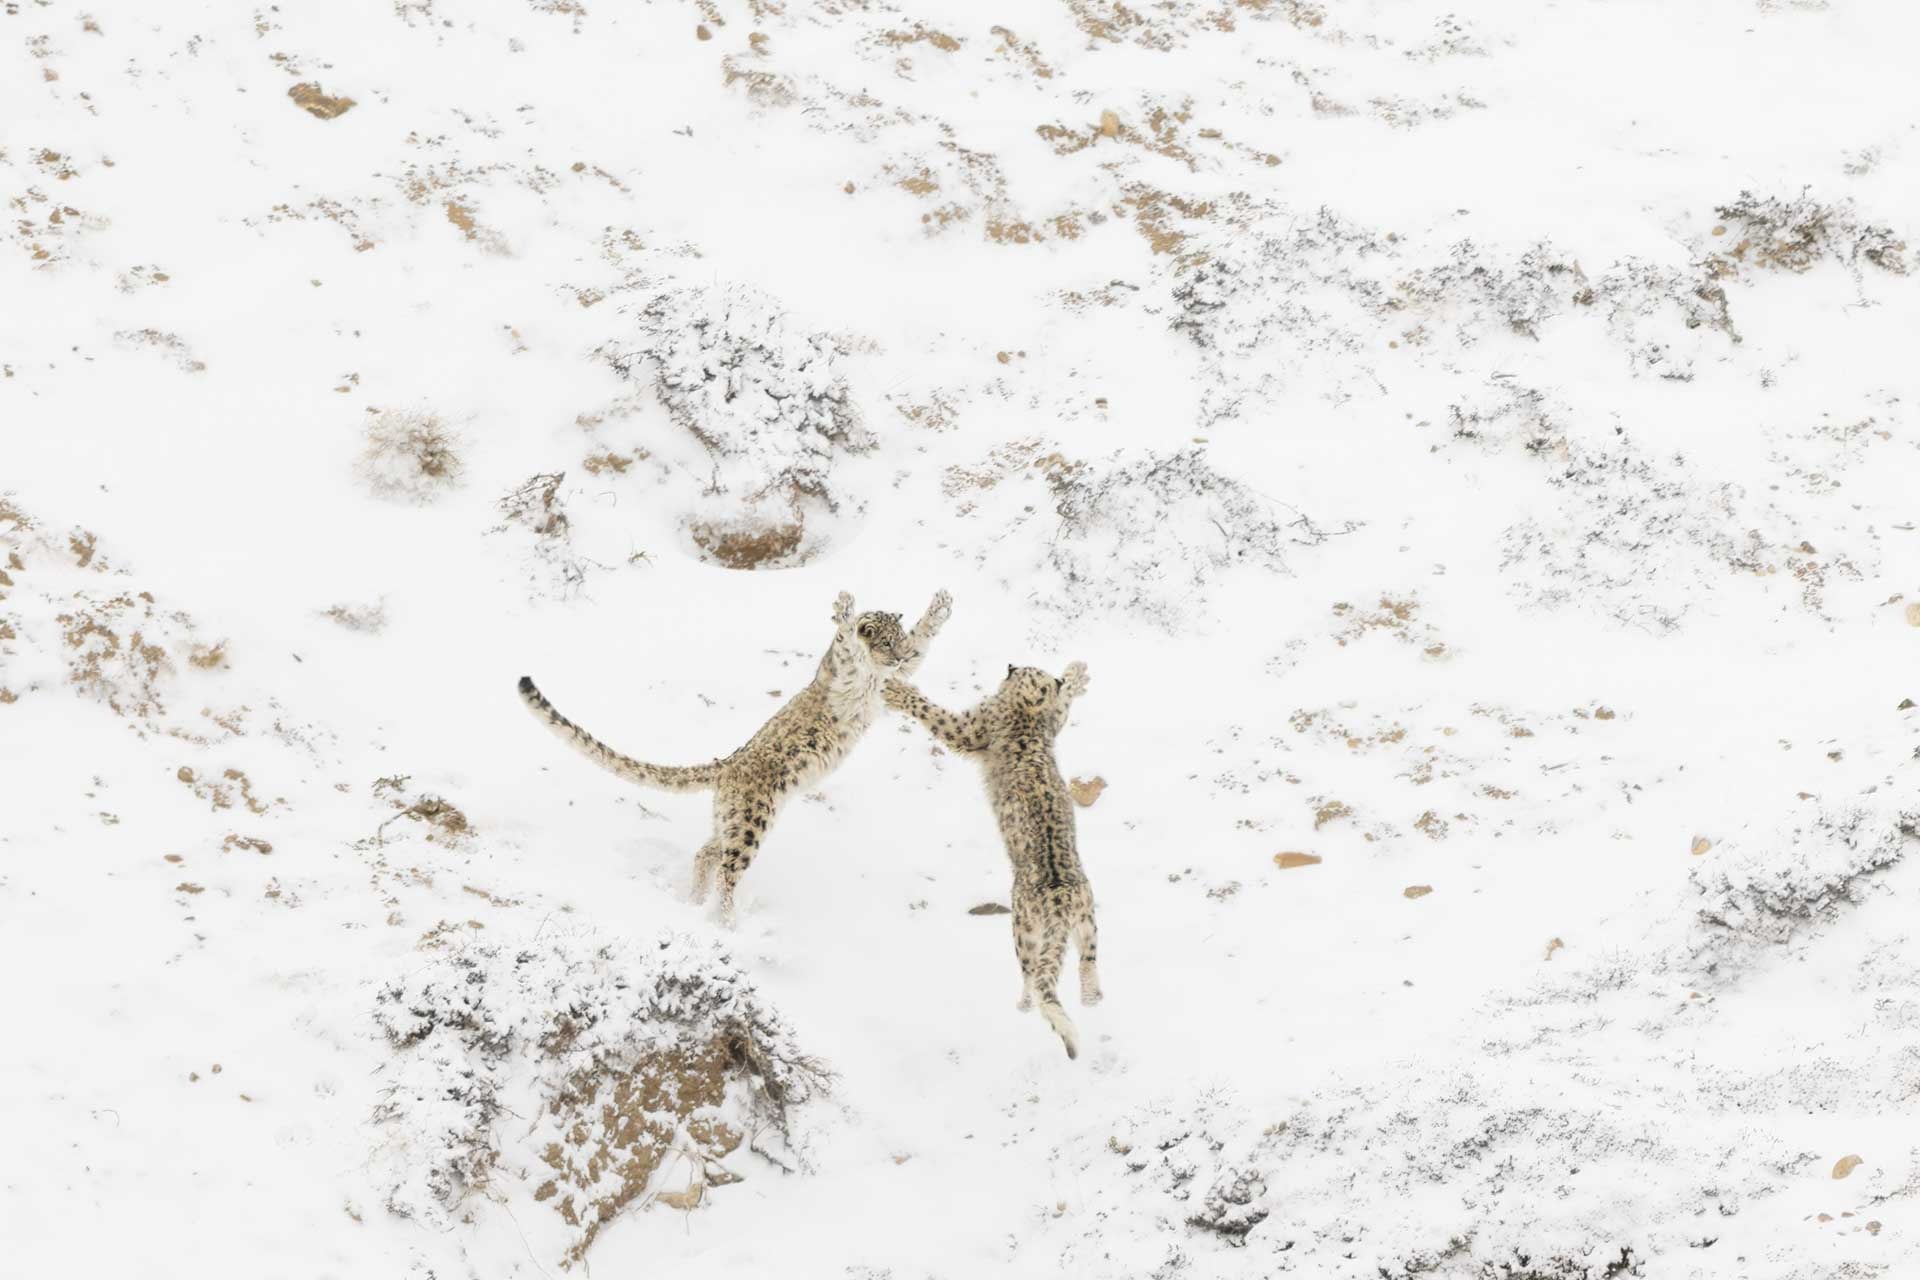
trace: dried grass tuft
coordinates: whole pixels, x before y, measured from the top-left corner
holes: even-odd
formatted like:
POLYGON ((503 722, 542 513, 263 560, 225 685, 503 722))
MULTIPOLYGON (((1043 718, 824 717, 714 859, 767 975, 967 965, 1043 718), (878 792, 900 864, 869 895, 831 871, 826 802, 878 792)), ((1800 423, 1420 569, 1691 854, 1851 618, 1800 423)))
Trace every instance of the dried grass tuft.
POLYGON ((459 485, 466 468, 459 452, 462 442, 458 434, 434 414, 417 411, 389 409, 374 415, 367 428, 366 442, 358 462, 358 470, 375 495, 393 501, 424 505, 459 485))

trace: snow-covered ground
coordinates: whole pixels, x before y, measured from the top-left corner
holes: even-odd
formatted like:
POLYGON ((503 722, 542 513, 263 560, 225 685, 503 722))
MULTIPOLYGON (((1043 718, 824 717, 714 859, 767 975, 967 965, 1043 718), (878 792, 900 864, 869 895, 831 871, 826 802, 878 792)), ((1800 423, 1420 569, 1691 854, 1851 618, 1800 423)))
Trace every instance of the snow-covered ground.
POLYGON ((1074 0, 993 7, 968 0, 344 0, 252 6, 0 0, 0 1227, 6 1275, 890 1277, 1902 1277, 1920 1251, 1920 762, 1920 245, 1919 10, 1861 0, 1482 0, 1448 9, 1401 0, 1074 0), (528 672, 570 717, 643 759, 688 764, 730 751, 813 673, 838 590, 912 620, 941 586, 956 604, 917 681, 937 702, 970 706, 1012 661, 1093 673, 1057 750, 1067 775, 1106 782, 1078 827, 1100 914, 1105 1004, 1080 1010, 1081 1060, 1025 1014, 1004 915, 1009 872, 975 771, 890 714, 835 776, 781 815, 729 933, 683 899, 707 801, 635 790, 554 743, 512 691, 528 672))

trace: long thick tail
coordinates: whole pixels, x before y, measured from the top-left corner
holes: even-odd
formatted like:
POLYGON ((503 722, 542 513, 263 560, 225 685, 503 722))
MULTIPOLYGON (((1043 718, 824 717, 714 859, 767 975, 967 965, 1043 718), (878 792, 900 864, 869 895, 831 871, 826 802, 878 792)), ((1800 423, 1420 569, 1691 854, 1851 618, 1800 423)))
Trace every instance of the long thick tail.
POLYGON ((1068 939, 1066 929, 1052 927, 1043 935, 1040 955, 1037 960, 1034 973, 1034 992, 1041 1014, 1063 1042, 1069 1060, 1077 1059, 1077 1029, 1059 1001, 1057 990, 1058 980, 1068 939))
POLYGON ((656 765, 636 760, 616 751, 562 715, 537 688, 531 678, 522 676, 518 684, 520 696, 529 708, 554 734, 609 771, 630 781, 670 791, 695 791, 711 789, 717 781, 718 762, 682 767, 656 765))

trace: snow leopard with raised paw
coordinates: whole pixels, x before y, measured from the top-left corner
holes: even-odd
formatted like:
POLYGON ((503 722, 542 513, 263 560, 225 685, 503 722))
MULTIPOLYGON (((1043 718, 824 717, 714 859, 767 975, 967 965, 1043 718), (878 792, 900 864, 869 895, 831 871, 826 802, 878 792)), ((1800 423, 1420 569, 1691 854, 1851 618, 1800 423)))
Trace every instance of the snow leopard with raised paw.
POLYGON ((988 793, 1013 866, 1012 927, 1024 987, 1019 1009, 1029 1010, 1037 997, 1042 1015, 1063 1041, 1069 1058, 1077 1058, 1077 1031, 1058 1000, 1057 983, 1069 939, 1078 951, 1080 1002, 1091 1006, 1102 998, 1097 972, 1097 933, 1091 889, 1078 857, 1073 802, 1054 758, 1053 741, 1065 723, 1069 707, 1089 686, 1086 665, 1075 661, 1059 679, 1037 669, 1009 666, 1001 688, 973 709, 958 716, 935 705, 901 678, 888 679, 883 693, 887 706, 917 718, 937 739, 955 753, 976 757, 984 764, 988 793))
POLYGON ((717 871, 722 921, 732 922, 737 884, 761 846, 784 800, 822 779, 843 760, 878 715, 886 676, 914 673, 951 612, 951 595, 941 590, 911 632, 903 630, 899 613, 855 613, 852 595, 840 592, 832 615, 837 632, 812 681, 784 705, 746 744, 724 758, 693 766, 663 766, 642 762, 616 751, 560 714, 527 676, 519 680, 519 693, 528 706, 555 734, 610 771, 635 782, 671 791, 714 791, 713 835, 696 853, 690 897, 703 903, 717 871))

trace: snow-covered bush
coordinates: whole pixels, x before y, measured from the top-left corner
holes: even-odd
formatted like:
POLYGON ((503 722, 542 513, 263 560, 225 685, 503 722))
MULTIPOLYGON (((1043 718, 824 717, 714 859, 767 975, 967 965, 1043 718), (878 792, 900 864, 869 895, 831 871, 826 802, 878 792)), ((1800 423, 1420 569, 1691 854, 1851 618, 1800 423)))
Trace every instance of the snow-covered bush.
POLYGON ((1452 246, 1445 262, 1415 269, 1397 285, 1398 300, 1411 310, 1449 319, 1457 326, 1460 345, 1469 345, 1489 326, 1534 339, 1547 321, 1571 309, 1588 283, 1576 262, 1548 242, 1539 242, 1507 262, 1465 239, 1452 246))
POLYGON ((1642 1274, 1641 1265, 1660 1247, 1678 1244, 1698 1216, 1722 1206, 1720 1165, 1757 1154, 1689 1149, 1648 1111, 1637 1117, 1574 1099, 1551 1077, 1529 1082, 1488 1079, 1464 1062, 1396 1072, 1387 1083, 1320 1091, 1285 1115, 1265 1117, 1218 1089, 1152 1100, 1119 1120, 1101 1147, 1076 1156, 1089 1231, 1066 1245, 1060 1262, 1076 1275, 1215 1277, 1286 1274, 1344 1280, 1411 1280, 1435 1273, 1486 1280, 1601 1280, 1642 1274))
POLYGON ((1912 976, 1906 929, 1896 913, 1859 933, 1827 926, 1910 850, 1920 813, 1868 794, 1847 805, 1764 822, 1702 854, 1686 880, 1645 903, 1646 947, 1596 953, 1485 1001, 1451 1038, 1424 1039, 1372 1070, 1301 1076, 1288 1097, 1259 1106, 1230 1087, 1185 1088, 1148 1097, 1058 1152, 1078 1196, 1076 1223, 1058 1236, 1061 1269, 1074 1275, 1202 1280, 1285 1275, 1341 1280, 1602 1280, 1667 1274, 1671 1261, 1714 1246, 1736 1273, 1799 1280, 1835 1273, 1808 1242, 1816 1220, 1800 1201, 1814 1187, 1837 1189, 1829 1212, 1849 1220, 1861 1246, 1883 1229, 1875 1206, 1913 1194, 1914 1157, 1891 1153, 1873 1185, 1844 1187, 1818 1132, 1778 1121, 1779 1115, 1876 1115, 1920 1080, 1911 1001, 1883 998, 1912 976), (1743 1038, 1716 1004, 1733 991, 1731 962, 1757 967, 1782 942, 1869 956, 1852 989, 1871 994, 1876 1026, 1743 1038), (1616 1050, 1640 1036, 1653 1055, 1616 1050))
POLYGON ((1303 514, 1264 497, 1212 466, 1201 449, 1191 448, 1167 456, 1151 452, 1126 462, 1118 455, 1105 467, 1057 467, 1049 472, 1059 524, 1045 549, 1043 564, 1058 575, 1061 591, 1044 602, 1071 615, 1097 608, 1135 613, 1171 631, 1190 618, 1214 580, 1222 573, 1241 567, 1285 573, 1289 548, 1318 545, 1333 534, 1351 531, 1352 525, 1323 529, 1303 514))
POLYGON ((1298 377, 1332 385, 1336 398, 1349 394, 1343 384, 1378 388, 1366 354, 1382 349, 1456 351, 1502 338, 1543 339, 1553 325, 1597 318, 1637 375, 1683 381, 1695 377, 1696 365, 1741 342, 1728 289, 1746 266, 1803 272, 1824 258, 1859 275, 1864 264, 1899 275, 1911 269, 1907 246, 1887 227, 1865 223, 1848 202, 1820 203, 1805 195, 1787 201, 1745 194, 1716 210, 1720 234, 1703 236, 1694 254, 1667 261, 1621 258, 1589 276, 1577 248, 1546 240, 1511 247, 1465 239, 1444 243, 1373 231, 1324 208, 1312 214, 1275 202, 1223 205, 1193 233, 1194 257, 1171 275, 1168 326, 1198 347, 1206 382, 1199 417, 1202 425, 1241 413, 1247 398, 1283 389, 1298 377))
POLYGON ((357 464, 361 476, 375 495, 396 502, 427 504, 459 484, 464 469, 458 435, 433 414, 409 410, 387 409, 369 418, 365 442, 357 464))
POLYGON ((1879 554, 1870 529, 1857 529, 1847 510, 1773 486, 1765 490, 1702 474, 1697 464, 1677 450, 1656 455, 1641 450, 1634 437, 1619 429, 1581 439, 1577 415, 1544 412, 1544 404, 1517 403, 1504 415, 1499 406, 1455 416, 1456 431, 1508 431, 1508 441, 1540 460, 1553 507, 1518 517, 1501 535, 1502 570, 1512 575, 1516 594, 1533 605, 1552 609, 1577 602, 1652 633, 1676 630, 1694 607, 1731 582, 1743 579, 1763 590, 1792 592, 1801 608, 1825 617, 1829 589, 1874 571, 1879 554))
POLYGON ((1604 318, 1608 336, 1626 351, 1630 368, 1637 374, 1681 382, 1692 380, 1697 362, 1709 354, 1716 356, 1743 340, 1734 324, 1727 292, 1720 283, 1691 265, 1684 269, 1631 258, 1615 262, 1578 300, 1604 318), (1725 335, 1722 341, 1709 341, 1714 333, 1725 335))
POLYGON ((1718 332, 1717 347, 1739 342, 1724 289, 1696 264, 1660 264, 1636 258, 1622 258, 1591 280, 1573 254, 1548 241, 1539 241, 1515 256, 1465 240, 1451 246, 1443 263, 1417 266, 1395 284, 1391 307, 1403 313, 1406 339, 1416 346, 1443 335, 1465 348, 1499 331, 1539 341, 1552 321, 1595 315, 1604 321, 1608 337, 1625 350, 1634 373, 1681 381, 1692 378, 1694 362, 1718 332))
POLYGON ((1560 501, 1557 517, 1546 523, 1528 516, 1517 521, 1502 534, 1502 569, 1518 574, 1517 591, 1532 603, 1550 608, 1588 600, 1622 621, 1660 631, 1673 630, 1704 591, 1731 570, 1759 571, 1767 545, 1743 519, 1736 485, 1707 486, 1695 480, 1683 458, 1648 458, 1623 437, 1609 445, 1593 446, 1574 438, 1547 450, 1548 482, 1560 501))
POLYGON ((785 1169, 798 1161, 793 1110, 821 1093, 831 1077, 819 1062, 801 1053, 787 1025, 724 951, 674 934, 638 943, 585 930, 444 951, 378 990, 373 1021, 392 1049, 374 1114, 381 1199, 392 1212, 444 1228, 460 1217, 462 1202, 472 1195, 545 1205, 536 1234, 562 1265, 580 1260, 601 1226, 626 1207, 661 1199, 684 1208, 698 1203, 707 1187, 738 1181, 754 1166, 739 1155, 743 1147, 785 1169))
POLYGON ((1811 925, 1834 917, 1843 907, 1861 902, 1870 878, 1904 857, 1919 832, 1920 811, 1893 812, 1858 803, 1821 810, 1806 819, 1791 819, 1752 836, 1720 844, 1709 861, 1691 870, 1690 886, 1700 897, 1696 918, 1707 933, 1706 950, 1721 956, 1731 947, 1744 944, 1788 942, 1811 925))
POLYGON ((384 597, 370 603, 340 602, 323 611, 322 615, 350 631, 371 634, 376 634, 384 630, 388 621, 384 597))
POLYGON ((565 472, 537 473, 502 496, 496 503, 501 521, 488 530, 491 535, 517 531, 532 539, 524 548, 527 579, 535 593, 565 598, 579 590, 591 570, 609 567, 581 553, 574 545, 572 520, 568 513, 568 493, 565 472))
POLYGON ((832 477, 837 457, 872 447, 840 365, 846 351, 832 335, 803 329, 777 301, 755 287, 738 285, 677 287, 656 295, 637 313, 638 341, 604 349, 612 366, 626 378, 647 381, 673 421, 691 433, 709 455, 710 474, 703 476, 704 495, 724 501, 687 517, 696 543, 709 558, 733 568, 796 563, 812 548, 802 540, 808 501, 835 512, 846 499, 832 477))
POLYGON ((1168 327, 1204 350, 1216 347, 1220 340, 1216 319, 1243 290, 1242 267, 1230 261, 1215 258, 1193 268, 1176 279, 1172 292, 1177 309, 1168 327))
POLYGON ((1743 264, 1770 270, 1803 272, 1825 257, 1857 271, 1861 262, 1901 276, 1908 272, 1905 244, 1886 226, 1862 223, 1850 199, 1823 204, 1804 189, 1794 198, 1761 197, 1750 191, 1742 191, 1737 199, 1715 211, 1727 226, 1724 250, 1709 260, 1721 274, 1732 274, 1743 264))
POLYGON ((1198 346, 1207 375, 1198 424, 1236 416, 1245 397, 1279 390, 1306 369, 1341 383, 1359 371, 1352 362, 1374 339, 1382 325, 1395 322, 1381 278, 1399 250, 1385 240, 1324 208, 1307 217, 1275 205, 1250 218, 1231 218, 1208 224, 1206 260, 1174 277, 1171 328, 1198 346))

